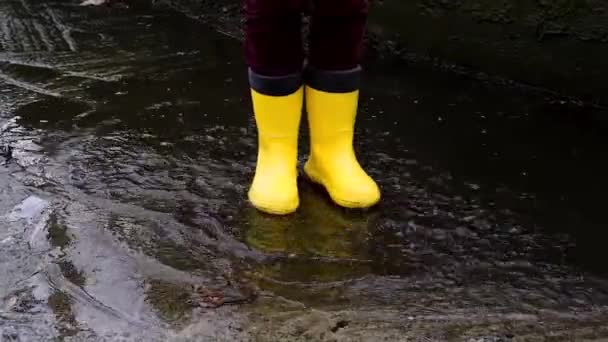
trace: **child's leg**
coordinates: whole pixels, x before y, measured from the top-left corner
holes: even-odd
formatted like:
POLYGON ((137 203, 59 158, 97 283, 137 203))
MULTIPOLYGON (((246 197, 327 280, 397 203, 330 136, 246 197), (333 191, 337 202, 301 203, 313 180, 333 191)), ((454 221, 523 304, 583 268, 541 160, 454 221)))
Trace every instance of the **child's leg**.
POLYGON ((314 0, 310 38, 310 52, 309 61, 311 65, 318 69, 325 70, 348 70, 357 67, 360 63, 362 44, 368 13, 368 0, 314 0))
POLYGON ((368 4, 366 0, 316 0, 314 5, 310 41, 310 56, 305 78, 306 86, 306 100, 311 142, 311 154, 304 168, 309 178, 325 187, 333 200, 340 205, 353 208, 373 206, 380 200, 380 191, 377 185, 360 166, 353 149, 354 128, 358 104, 361 68, 359 67, 362 43, 367 16, 368 4))
POLYGON ((248 66, 252 100, 258 135, 258 151, 255 175, 248 194, 250 202, 261 211, 274 214, 287 214, 296 210, 299 205, 297 185, 297 168, 298 136, 303 100, 303 90, 301 76, 303 57, 301 38, 301 0, 245 0, 246 28, 245 54, 248 66))
POLYGON ((253 72, 266 76, 282 76, 297 73, 301 71, 304 55, 301 36, 302 14, 304 0, 245 0, 245 52, 246 62, 253 72))

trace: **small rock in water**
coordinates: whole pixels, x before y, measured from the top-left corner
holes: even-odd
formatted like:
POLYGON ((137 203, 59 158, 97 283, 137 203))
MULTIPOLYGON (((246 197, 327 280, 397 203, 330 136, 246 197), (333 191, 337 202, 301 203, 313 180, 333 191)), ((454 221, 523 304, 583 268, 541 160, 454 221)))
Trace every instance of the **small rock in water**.
POLYGON ((466 184, 470 189, 475 190, 480 190, 481 188, 481 186, 477 184, 472 183, 468 183, 466 184))
POLYGON ((107 1, 105 0, 85 0, 79 5, 82 6, 96 6, 104 4, 107 1))
POLYGON ((13 157, 13 149, 10 145, 6 145, 4 146, 0 146, 0 157, 2 157, 4 158, 6 163, 8 163, 13 157))

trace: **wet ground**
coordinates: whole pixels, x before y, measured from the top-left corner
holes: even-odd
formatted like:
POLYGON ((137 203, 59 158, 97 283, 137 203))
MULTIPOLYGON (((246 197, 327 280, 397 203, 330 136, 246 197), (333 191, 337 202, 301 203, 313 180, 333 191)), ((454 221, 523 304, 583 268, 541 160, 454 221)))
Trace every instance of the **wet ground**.
MULTIPOLYGON (((608 338, 608 278, 605 206, 608 166, 607 111, 547 97, 529 89, 503 88, 452 74, 371 59, 368 63, 358 126, 358 149, 362 162, 383 188, 384 200, 378 208, 364 212, 345 211, 332 205, 321 190, 301 181, 302 208, 296 215, 284 218, 267 217, 250 208, 244 198, 255 167, 256 139, 239 41, 176 13, 118 6, 82 7, 72 1, 0 0, 0 310, 0 341, 165 341, 236 340, 545 341, 598 340, 608 338)), ((305 134, 302 138, 302 156, 307 149, 305 134)))

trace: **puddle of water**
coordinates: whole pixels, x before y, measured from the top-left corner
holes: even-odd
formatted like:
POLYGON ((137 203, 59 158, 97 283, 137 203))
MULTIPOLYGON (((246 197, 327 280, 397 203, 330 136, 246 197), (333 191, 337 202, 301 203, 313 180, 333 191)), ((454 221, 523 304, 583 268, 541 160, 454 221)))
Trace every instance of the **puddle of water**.
MULTIPOLYGON (((113 8, 76 8, 66 2, 35 3, 10 1, 0 4, 0 15, 22 25, 4 26, 0 40, 0 145, 12 145, 12 159, 0 168, 0 214, 7 228, 0 231, 0 276, 0 339, 56 337, 66 340, 141 339, 147 340, 228 339, 349 339, 425 337, 431 340, 466 339, 507 340, 514 336, 606 337, 608 292, 601 260, 601 198, 604 185, 604 123, 591 118, 598 113, 513 90, 498 89, 462 78, 409 67, 369 66, 359 122, 358 150, 363 162, 382 187, 385 198, 379 207, 362 213, 336 208, 322 191, 302 180, 300 212, 290 217, 269 217, 249 208, 245 196, 255 165, 256 140, 239 43, 173 13, 113 8), (28 7, 37 15, 23 16, 28 7), (19 43, 14 36, 28 37, 19 43)), ((306 152, 307 137, 303 128, 302 153, 306 152)))

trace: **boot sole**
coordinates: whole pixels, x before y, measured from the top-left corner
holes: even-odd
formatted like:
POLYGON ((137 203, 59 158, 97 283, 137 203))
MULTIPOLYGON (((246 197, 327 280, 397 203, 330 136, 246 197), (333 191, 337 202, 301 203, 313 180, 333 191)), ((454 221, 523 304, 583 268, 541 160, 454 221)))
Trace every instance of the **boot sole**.
POLYGON ((379 201, 379 199, 371 203, 366 203, 356 202, 335 198, 321 179, 322 178, 315 175, 315 172, 310 170, 310 167, 304 166, 304 173, 307 179, 313 183, 322 186, 327 194, 329 195, 333 202, 342 207, 350 209, 367 209, 372 207, 376 205, 379 201))
POLYGON ((252 201, 249 197, 249 200, 250 204, 258 210, 262 212, 267 214, 278 215, 288 215, 296 212, 299 206, 299 202, 295 207, 291 208, 277 209, 272 205, 266 205, 263 203, 256 202, 252 201))

